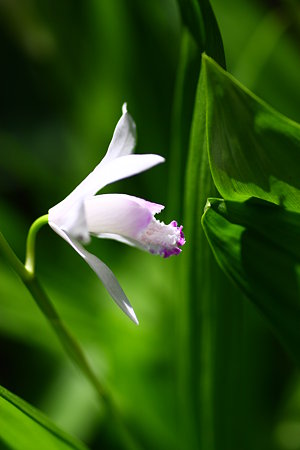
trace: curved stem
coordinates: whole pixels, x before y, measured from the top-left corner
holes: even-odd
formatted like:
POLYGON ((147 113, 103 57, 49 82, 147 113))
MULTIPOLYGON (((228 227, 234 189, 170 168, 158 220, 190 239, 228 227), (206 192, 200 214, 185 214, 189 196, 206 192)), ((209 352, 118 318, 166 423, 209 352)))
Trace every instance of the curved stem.
POLYGON ((34 273, 34 249, 36 233, 48 220, 47 214, 36 220, 30 228, 27 240, 27 247, 26 262, 25 267, 15 254, 0 231, 0 253, 19 276, 26 287, 31 294, 42 313, 46 317, 66 352, 75 365, 83 372, 95 389, 99 397, 105 404, 109 414, 118 428, 118 432, 121 440, 125 448, 129 450, 139 450, 139 446, 134 440, 122 419, 110 395, 94 373, 82 349, 63 322, 60 317, 51 301, 39 282, 34 273))
POLYGON ((35 242, 37 233, 42 226, 48 223, 48 216, 47 214, 40 217, 36 220, 34 221, 29 230, 27 238, 26 247, 26 252, 25 269, 30 273, 34 274, 35 268, 35 242))

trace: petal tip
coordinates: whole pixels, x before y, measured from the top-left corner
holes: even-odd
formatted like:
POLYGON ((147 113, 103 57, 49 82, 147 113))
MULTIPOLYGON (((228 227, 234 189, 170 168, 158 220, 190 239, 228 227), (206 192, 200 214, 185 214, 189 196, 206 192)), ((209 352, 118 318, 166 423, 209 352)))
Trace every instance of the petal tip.
POLYGON ((126 310, 128 311, 126 311, 129 318, 137 325, 139 325, 139 322, 135 313, 132 307, 131 306, 131 305, 126 304, 126 310))
POLYGON ((127 113, 127 102, 124 102, 122 106, 122 113, 123 115, 127 113))

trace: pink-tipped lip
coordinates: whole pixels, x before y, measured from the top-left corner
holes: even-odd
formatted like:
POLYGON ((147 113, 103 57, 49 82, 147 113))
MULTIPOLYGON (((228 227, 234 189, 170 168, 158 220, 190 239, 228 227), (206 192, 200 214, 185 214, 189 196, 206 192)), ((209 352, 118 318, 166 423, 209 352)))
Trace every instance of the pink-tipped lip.
MULTIPOLYGON (((171 222, 171 225, 178 230, 180 234, 179 238, 176 243, 177 245, 181 247, 182 246, 186 243, 185 237, 183 231, 182 232, 183 228, 182 224, 179 228, 177 223, 175 220, 171 222)), ((171 249, 164 249, 162 253, 162 257, 167 258, 171 256, 180 254, 182 251, 182 249, 176 246, 177 247, 175 247, 171 249)))

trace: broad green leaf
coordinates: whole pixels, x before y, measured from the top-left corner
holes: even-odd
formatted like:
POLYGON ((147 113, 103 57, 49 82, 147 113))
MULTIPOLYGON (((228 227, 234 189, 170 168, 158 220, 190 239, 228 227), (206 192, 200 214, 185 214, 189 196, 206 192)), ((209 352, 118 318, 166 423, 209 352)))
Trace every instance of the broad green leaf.
POLYGON ((225 199, 240 201, 255 197, 285 206, 289 210, 300 211, 300 179, 299 175, 300 157, 300 126, 296 123, 274 110, 242 85, 210 58, 203 55, 203 68, 205 72, 205 84, 207 99, 206 103, 207 119, 207 140, 211 169, 216 188, 225 199))
POLYGON ((79 441, 60 430, 45 416, 38 410, 4 388, 0 386, 0 445, 1 449, 26 450, 82 450, 87 450, 87 447, 79 441))
POLYGON ((291 353, 300 364, 300 214, 286 210, 281 207, 265 201, 251 199, 244 203, 214 199, 209 199, 202 221, 205 232, 218 263, 224 271, 256 305, 272 327, 285 346, 291 353))

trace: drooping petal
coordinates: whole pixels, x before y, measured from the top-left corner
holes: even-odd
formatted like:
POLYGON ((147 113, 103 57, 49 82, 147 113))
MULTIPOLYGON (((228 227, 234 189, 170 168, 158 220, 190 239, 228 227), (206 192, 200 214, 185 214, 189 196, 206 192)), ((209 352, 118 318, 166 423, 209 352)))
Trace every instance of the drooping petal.
POLYGON ((132 176, 149 169, 160 163, 164 162, 164 158, 158 155, 152 154, 144 154, 140 155, 128 155, 113 159, 103 165, 100 163, 65 199, 61 202, 49 210, 49 214, 54 214, 58 216, 67 212, 79 201, 86 197, 94 195, 105 186, 119 180, 132 176))
POLYGON ((133 196, 122 194, 105 194, 86 198, 85 204, 86 219, 89 232, 97 235, 104 233, 117 234, 126 237, 136 239, 141 232, 146 229, 151 221, 155 211, 161 211, 164 205, 159 205, 133 196))
POLYGON ((110 144, 106 154, 102 160, 100 164, 105 164, 109 161, 118 157, 127 155, 132 153, 136 144, 136 126, 134 121, 130 115, 127 111, 127 106, 124 102, 122 109, 122 115, 116 127, 110 144))
POLYGON ((118 282, 112 271, 99 259, 94 255, 90 253, 81 245, 74 239, 65 232, 58 227, 53 223, 49 222, 49 224, 55 232, 59 235, 83 258, 96 274, 102 282, 110 295, 115 302, 121 309, 133 322, 137 324, 139 323, 134 311, 126 295, 121 287, 118 282))

